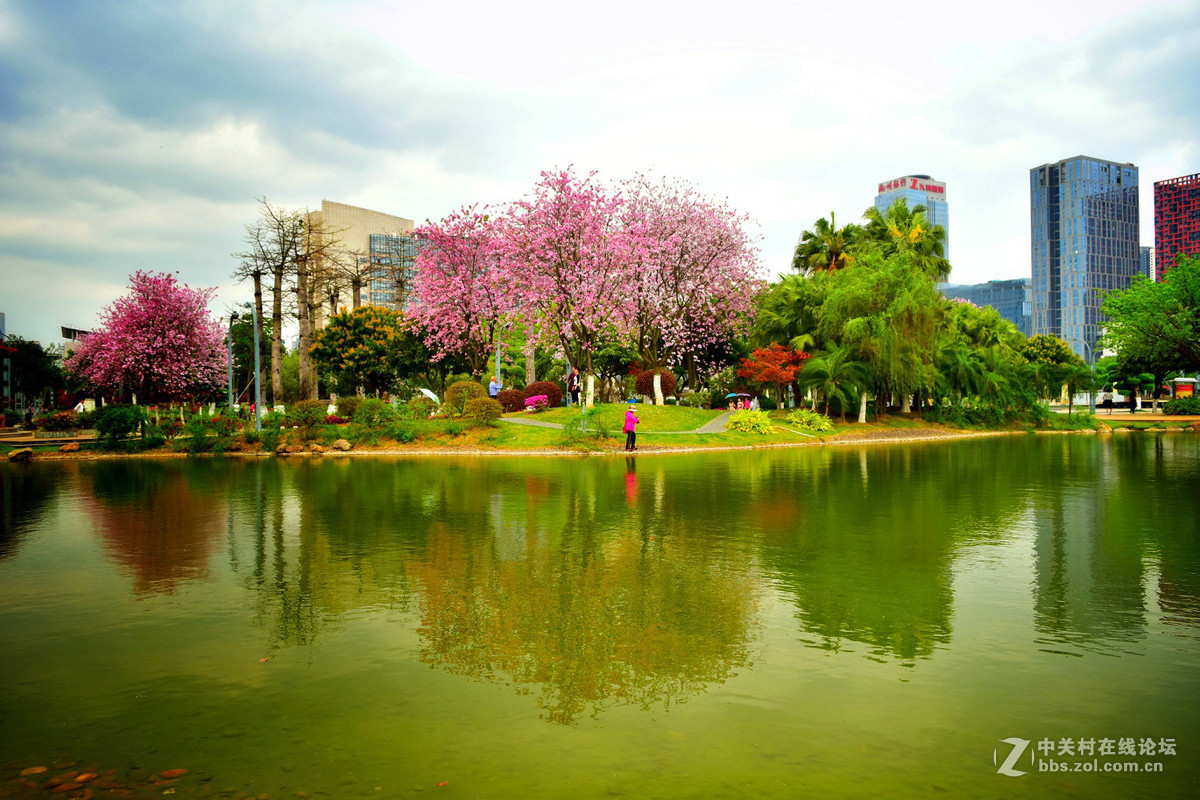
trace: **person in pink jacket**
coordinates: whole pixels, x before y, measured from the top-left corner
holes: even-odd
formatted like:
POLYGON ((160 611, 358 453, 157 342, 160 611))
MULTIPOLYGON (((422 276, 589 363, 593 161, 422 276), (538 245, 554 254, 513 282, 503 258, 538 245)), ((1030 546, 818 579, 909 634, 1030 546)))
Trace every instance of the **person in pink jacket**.
POLYGON ((627 436, 625 451, 631 451, 636 450, 636 426, 640 420, 636 415, 632 405, 627 407, 623 429, 627 436))

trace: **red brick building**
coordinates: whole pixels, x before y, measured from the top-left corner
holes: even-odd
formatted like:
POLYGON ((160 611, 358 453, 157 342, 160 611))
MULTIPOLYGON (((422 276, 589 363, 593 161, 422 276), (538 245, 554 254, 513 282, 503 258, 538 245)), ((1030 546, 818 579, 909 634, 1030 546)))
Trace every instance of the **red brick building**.
POLYGON ((1200 173, 1154 182, 1155 245, 1156 279, 1161 281, 1166 271, 1175 265, 1175 254, 1200 255, 1200 173))

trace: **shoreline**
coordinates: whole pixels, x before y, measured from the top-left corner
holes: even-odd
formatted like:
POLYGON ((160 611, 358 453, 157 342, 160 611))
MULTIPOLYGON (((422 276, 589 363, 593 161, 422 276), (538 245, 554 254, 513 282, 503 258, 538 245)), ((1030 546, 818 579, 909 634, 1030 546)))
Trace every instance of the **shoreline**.
MULTIPOLYGON (((630 457, 629 453, 619 449, 588 450, 553 448, 531 449, 492 449, 441 447, 437 448, 374 448, 343 451, 329 448, 321 450, 279 454, 272 451, 228 451, 221 453, 192 454, 187 452, 158 450, 136 453, 81 451, 63 453, 58 451, 36 452, 31 460, 42 461, 76 461, 122 459, 243 458, 386 457, 408 456, 417 457, 474 457, 483 456, 506 457, 593 457, 597 456, 630 457)), ((838 446, 926 443, 1019 435, 1087 435, 1110 436, 1117 432, 1167 432, 1160 428, 1100 430, 1093 429, 1069 430, 1003 430, 975 431, 930 427, 909 428, 887 428, 858 432, 850 431, 828 438, 809 441, 755 444, 659 447, 638 448, 637 454, 649 456, 838 446)), ((1182 427, 1181 432, 1191 432, 1188 427, 1182 427)))

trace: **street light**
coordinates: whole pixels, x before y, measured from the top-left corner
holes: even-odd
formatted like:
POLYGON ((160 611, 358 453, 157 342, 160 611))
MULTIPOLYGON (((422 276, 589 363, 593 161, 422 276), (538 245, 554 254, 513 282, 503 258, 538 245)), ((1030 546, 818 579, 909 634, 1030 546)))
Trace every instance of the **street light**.
POLYGON ((233 366, 233 353, 232 349, 233 327, 235 321, 239 319, 239 314, 235 311, 230 315, 229 332, 227 339, 228 347, 228 406, 231 411, 234 405, 233 366))

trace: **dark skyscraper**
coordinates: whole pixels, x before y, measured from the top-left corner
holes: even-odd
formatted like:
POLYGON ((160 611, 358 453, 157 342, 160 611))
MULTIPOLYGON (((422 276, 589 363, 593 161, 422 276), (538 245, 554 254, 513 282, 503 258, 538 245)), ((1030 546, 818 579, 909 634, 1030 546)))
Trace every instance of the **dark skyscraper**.
POLYGON ((1077 156, 1030 170, 1031 208, 1033 334, 1051 334, 1062 339, 1091 364, 1097 359, 1096 346, 1103 322, 1100 312, 1101 292, 1126 288, 1139 269, 1139 231, 1138 168, 1132 164, 1112 162, 1083 156, 1077 156))

